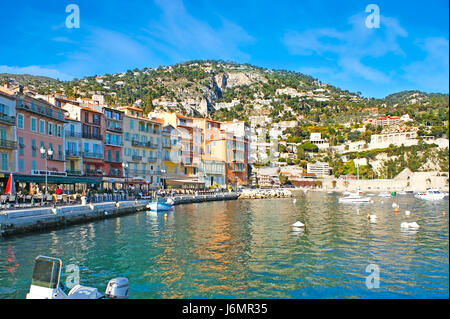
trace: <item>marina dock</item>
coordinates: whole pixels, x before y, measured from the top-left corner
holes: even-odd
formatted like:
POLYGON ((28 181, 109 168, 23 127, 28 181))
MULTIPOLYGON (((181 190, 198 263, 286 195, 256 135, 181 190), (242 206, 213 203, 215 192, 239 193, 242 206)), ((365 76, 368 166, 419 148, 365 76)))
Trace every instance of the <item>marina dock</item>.
MULTIPOLYGON (((62 206, 56 207, 43 207, 9 210, 0 212, 0 236, 5 236, 42 230, 47 230, 59 228, 73 224, 79 224, 101 219, 112 218, 123 215, 132 214, 140 211, 147 210, 146 206, 150 200, 137 200, 135 201, 103 202, 99 203, 92 203, 85 205, 62 206)), ((174 201, 174 205, 212 201, 231 200, 235 200, 239 197, 237 193, 220 193, 212 195, 185 195, 172 197, 174 201)))

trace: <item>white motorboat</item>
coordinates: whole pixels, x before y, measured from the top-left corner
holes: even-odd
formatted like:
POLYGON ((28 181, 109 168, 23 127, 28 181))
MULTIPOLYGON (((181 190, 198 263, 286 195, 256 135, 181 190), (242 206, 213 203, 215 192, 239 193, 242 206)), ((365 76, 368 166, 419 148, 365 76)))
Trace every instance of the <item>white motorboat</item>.
POLYGON ((390 198, 392 197, 391 193, 386 192, 382 192, 377 196, 385 198, 390 198))
POLYGON ((339 198, 339 203, 363 203, 370 202, 371 198, 370 197, 362 196, 358 193, 350 193, 346 192, 344 196, 339 198))
POLYGON ((426 192, 420 192, 415 195, 415 197, 420 199, 427 200, 441 200, 448 196, 448 194, 443 193, 439 190, 437 189, 433 189, 429 188, 426 192))
POLYGON ((147 208, 153 211, 170 211, 174 206, 167 201, 160 197, 157 197, 155 200, 147 204, 146 207, 147 208))
POLYGON ((104 295, 98 292, 97 288, 82 286, 78 284, 72 287, 72 288, 67 295, 64 291, 64 287, 60 281, 62 262, 59 258, 49 257, 40 255, 35 259, 35 263, 30 288, 28 294, 26 295, 26 299, 128 299, 129 286, 128 279, 124 277, 120 277, 112 279, 108 282, 104 295))

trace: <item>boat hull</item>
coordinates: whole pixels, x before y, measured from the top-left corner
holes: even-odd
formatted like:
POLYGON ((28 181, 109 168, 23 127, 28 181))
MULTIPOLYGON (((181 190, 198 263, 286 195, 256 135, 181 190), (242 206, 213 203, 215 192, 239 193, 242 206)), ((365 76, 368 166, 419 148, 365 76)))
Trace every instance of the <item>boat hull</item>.
POLYGON ((153 211, 168 211, 172 209, 174 207, 171 205, 166 203, 156 202, 152 202, 147 205, 147 208, 153 211))
POLYGON ((360 198, 339 198, 339 203, 366 203, 370 202, 371 198, 369 197, 362 197, 360 198))

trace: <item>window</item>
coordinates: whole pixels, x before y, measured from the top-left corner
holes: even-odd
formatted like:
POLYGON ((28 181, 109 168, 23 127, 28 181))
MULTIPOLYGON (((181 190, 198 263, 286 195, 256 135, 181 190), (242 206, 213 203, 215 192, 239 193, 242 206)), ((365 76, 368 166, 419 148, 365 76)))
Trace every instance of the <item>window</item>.
POLYGON ((8 171, 8 153, 1 153, 1 170, 6 171, 8 171))
POLYGON ((23 137, 21 136, 19 136, 19 155, 24 155, 24 150, 23 137))
POLYGON ((21 129, 24 129, 24 115, 19 113, 18 115, 17 113, 17 127, 21 129))
POLYGON ((133 130, 134 130, 134 120, 132 119, 130 119, 130 129, 133 130))
POLYGON ((125 141, 129 141, 129 134, 130 133, 126 132, 124 134, 124 139, 125 141))
POLYGON ((58 145, 58 159, 60 160, 64 159, 63 158, 62 146, 60 145, 58 145))
POLYGON ((85 141, 84 146, 84 151, 87 153, 89 153, 89 143, 86 143, 85 141))
POLYGON ((36 132, 37 130, 37 119, 33 117, 30 118, 30 123, 31 131, 36 132))
POLYGON ((32 170, 36 170, 37 168, 36 162, 34 159, 32 162, 32 170))
POLYGON ((61 125, 57 125, 57 135, 58 137, 62 137, 62 129, 61 125))
POLYGON ((32 143, 32 157, 36 157, 36 148, 37 150, 36 143, 36 142, 33 138, 32 143))
POLYGON ((25 170, 24 159, 19 159, 19 171, 23 171, 25 170))
POLYGON ((115 154, 116 162, 120 162, 120 153, 117 149, 115 152, 115 154))
POLYGON ((43 119, 39 120, 39 131, 41 134, 45 134, 45 120, 41 120, 43 119))
POLYGON ((110 161, 111 161, 112 154, 111 150, 108 150, 107 153, 107 160, 110 161))

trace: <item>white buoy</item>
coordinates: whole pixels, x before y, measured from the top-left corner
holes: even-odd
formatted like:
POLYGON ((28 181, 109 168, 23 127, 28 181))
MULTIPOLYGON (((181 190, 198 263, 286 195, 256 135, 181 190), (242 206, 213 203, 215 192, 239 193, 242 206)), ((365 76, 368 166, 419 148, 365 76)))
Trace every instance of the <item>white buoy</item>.
POLYGON ((419 228, 420 226, 415 222, 407 223, 409 222, 402 222, 400 226, 403 229, 415 229, 415 230, 419 228))
POLYGON ((291 225, 294 227, 302 227, 305 225, 299 221, 298 221, 293 224, 291 225))
POLYGON ((392 204, 392 208, 397 208, 400 206, 398 204, 394 203, 392 204))
POLYGON ((358 207, 356 210, 357 215, 359 215, 360 209, 358 207))
POLYGON ((405 213, 406 216, 410 216, 410 211, 408 210, 406 210, 405 213))
POLYGON ((292 230, 295 232, 300 232, 304 230, 304 228, 300 227, 292 227, 292 230))
POLYGON ((377 219, 377 216, 376 215, 372 215, 368 214, 367 217, 370 222, 375 223, 377 219))
POLYGON ((297 203, 296 202, 296 199, 293 199, 293 204, 297 203))

